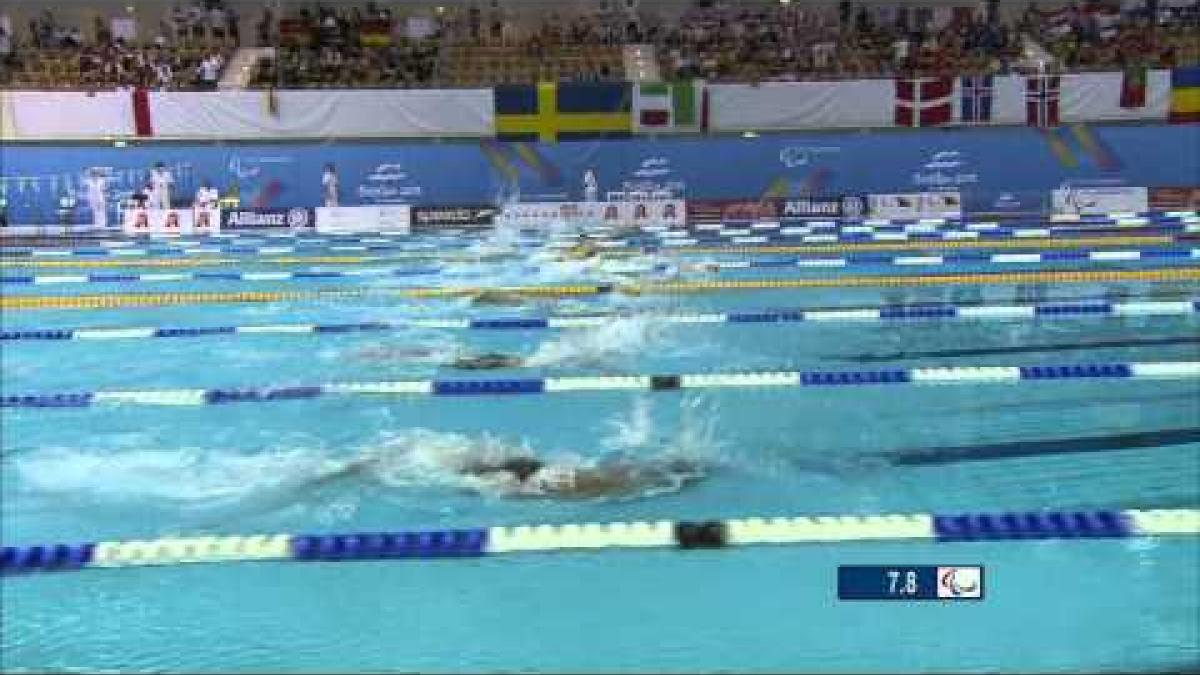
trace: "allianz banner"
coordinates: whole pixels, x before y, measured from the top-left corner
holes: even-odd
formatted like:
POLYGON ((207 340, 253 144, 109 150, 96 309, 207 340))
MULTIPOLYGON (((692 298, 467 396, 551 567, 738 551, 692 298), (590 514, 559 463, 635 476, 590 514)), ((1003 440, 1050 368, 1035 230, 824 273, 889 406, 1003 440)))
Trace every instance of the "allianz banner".
POLYGON ((222 210, 221 215, 221 227, 225 230, 297 229, 312 227, 314 223, 313 210, 308 208, 237 208, 222 210))
POLYGON ((828 197, 796 198, 783 200, 779 213, 780 219, 805 218, 855 218, 863 216, 866 212, 866 201, 864 197, 857 195, 848 195, 840 197, 828 197))
POLYGON ((417 206, 411 208, 411 222, 414 230, 424 230, 448 228, 487 228, 493 225, 499 210, 497 207, 488 205, 471 205, 467 206, 417 206))

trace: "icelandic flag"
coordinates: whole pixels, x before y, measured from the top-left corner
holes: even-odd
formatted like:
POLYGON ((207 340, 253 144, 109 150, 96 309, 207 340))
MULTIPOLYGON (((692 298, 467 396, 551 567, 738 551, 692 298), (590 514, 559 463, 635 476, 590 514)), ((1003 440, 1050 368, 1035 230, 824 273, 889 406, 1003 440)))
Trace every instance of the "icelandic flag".
POLYGON ((988 122, 992 121, 993 101, 993 75, 968 75, 962 77, 960 82, 961 100, 961 122, 988 122))

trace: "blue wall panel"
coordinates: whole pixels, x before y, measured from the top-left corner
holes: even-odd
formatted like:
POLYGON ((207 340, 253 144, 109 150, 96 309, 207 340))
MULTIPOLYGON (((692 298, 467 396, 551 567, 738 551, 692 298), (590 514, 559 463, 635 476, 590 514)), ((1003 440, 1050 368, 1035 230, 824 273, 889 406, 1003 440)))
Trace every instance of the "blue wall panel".
POLYGON ((1027 206, 1066 181, 1145 186, 1200 184, 1200 126, 1140 126, 1068 127, 1045 132, 1030 128, 789 134, 757 137, 633 139, 552 144, 499 142, 291 144, 92 146, 7 145, 0 148, 0 185, 9 202, 12 222, 50 221, 63 190, 78 191, 82 172, 89 166, 111 167, 117 194, 128 192, 156 160, 175 167, 182 197, 189 200, 200 179, 208 178, 224 192, 238 182, 244 203, 277 206, 317 205, 323 163, 335 162, 342 179, 344 204, 383 203, 478 203, 519 196, 525 200, 580 198, 582 172, 595 169, 602 192, 630 186, 678 188, 692 199, 726 199, 825 193, 905 191, 941 186, 962 188, 974 210, 1027 206))

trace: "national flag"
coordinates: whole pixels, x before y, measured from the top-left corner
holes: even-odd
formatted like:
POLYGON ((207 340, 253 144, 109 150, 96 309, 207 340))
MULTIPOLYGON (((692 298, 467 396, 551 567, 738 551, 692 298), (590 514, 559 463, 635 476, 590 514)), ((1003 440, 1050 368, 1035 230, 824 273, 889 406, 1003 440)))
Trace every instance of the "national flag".
POLYGON ((1127 66, 1123 73, 1120 100, 1120 107, 1128 109, 1135 108, 1142 108, 1146 106, 1148 68, 1143 64, 1127 66))
POLYGON ((1183 67, 1171 70, 1171 100, 1169 118, 1170 123, 1195 123, 1200 122, 1200 66, 1183 67))
POLYGON ((502 85, 494 87, 496 135, 502 140, 533 140, 552 141, 591 138, 629 137, 632 133, 633 121, 631 112, 632 95, 630 83, 559 83, 549 82, 536 85, 502 85))
POLYGON ((1059 75, 1039 75, 1026 77, 1026 99, 1027 125, 1041 127, 1055 127, 1059 125, 1059 111, 1060 79, 1059 75))
POLYGON ((895 81, 896 100, 895 111, 895 122, 897 126, 916 127, 924 127, 942 125, 952 121, 952 102, 953 78, 900 78, 895 81))
POLYGON ((702 81, 689 80, 675 83, 644 83, 636 85, 634 92, 635 127, 640 131, 695 131, 700 125, 700 101, 704 85, 702 81))
POLYGON ((968 75, 962 77, 960 82, 961 102, 960 118, 964 122, 988 122, 992 120, 994 81, 992 75, 968 75))

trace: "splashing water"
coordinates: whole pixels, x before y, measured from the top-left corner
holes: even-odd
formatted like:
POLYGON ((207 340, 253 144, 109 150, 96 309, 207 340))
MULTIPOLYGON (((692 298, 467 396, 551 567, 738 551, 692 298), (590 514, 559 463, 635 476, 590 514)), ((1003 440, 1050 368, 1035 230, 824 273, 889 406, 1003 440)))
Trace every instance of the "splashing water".
POLYGON ((663 349, 668 328, 665 324, 646 317, 623 317, 614 319, 594 329, 563 332, 552 339, 542 342, 526 362, 529 366, 540 367, 570 365, 579 366, 585 365, 598 366, 612 365, 614 361, 637 354, 651 347, 663 349))

